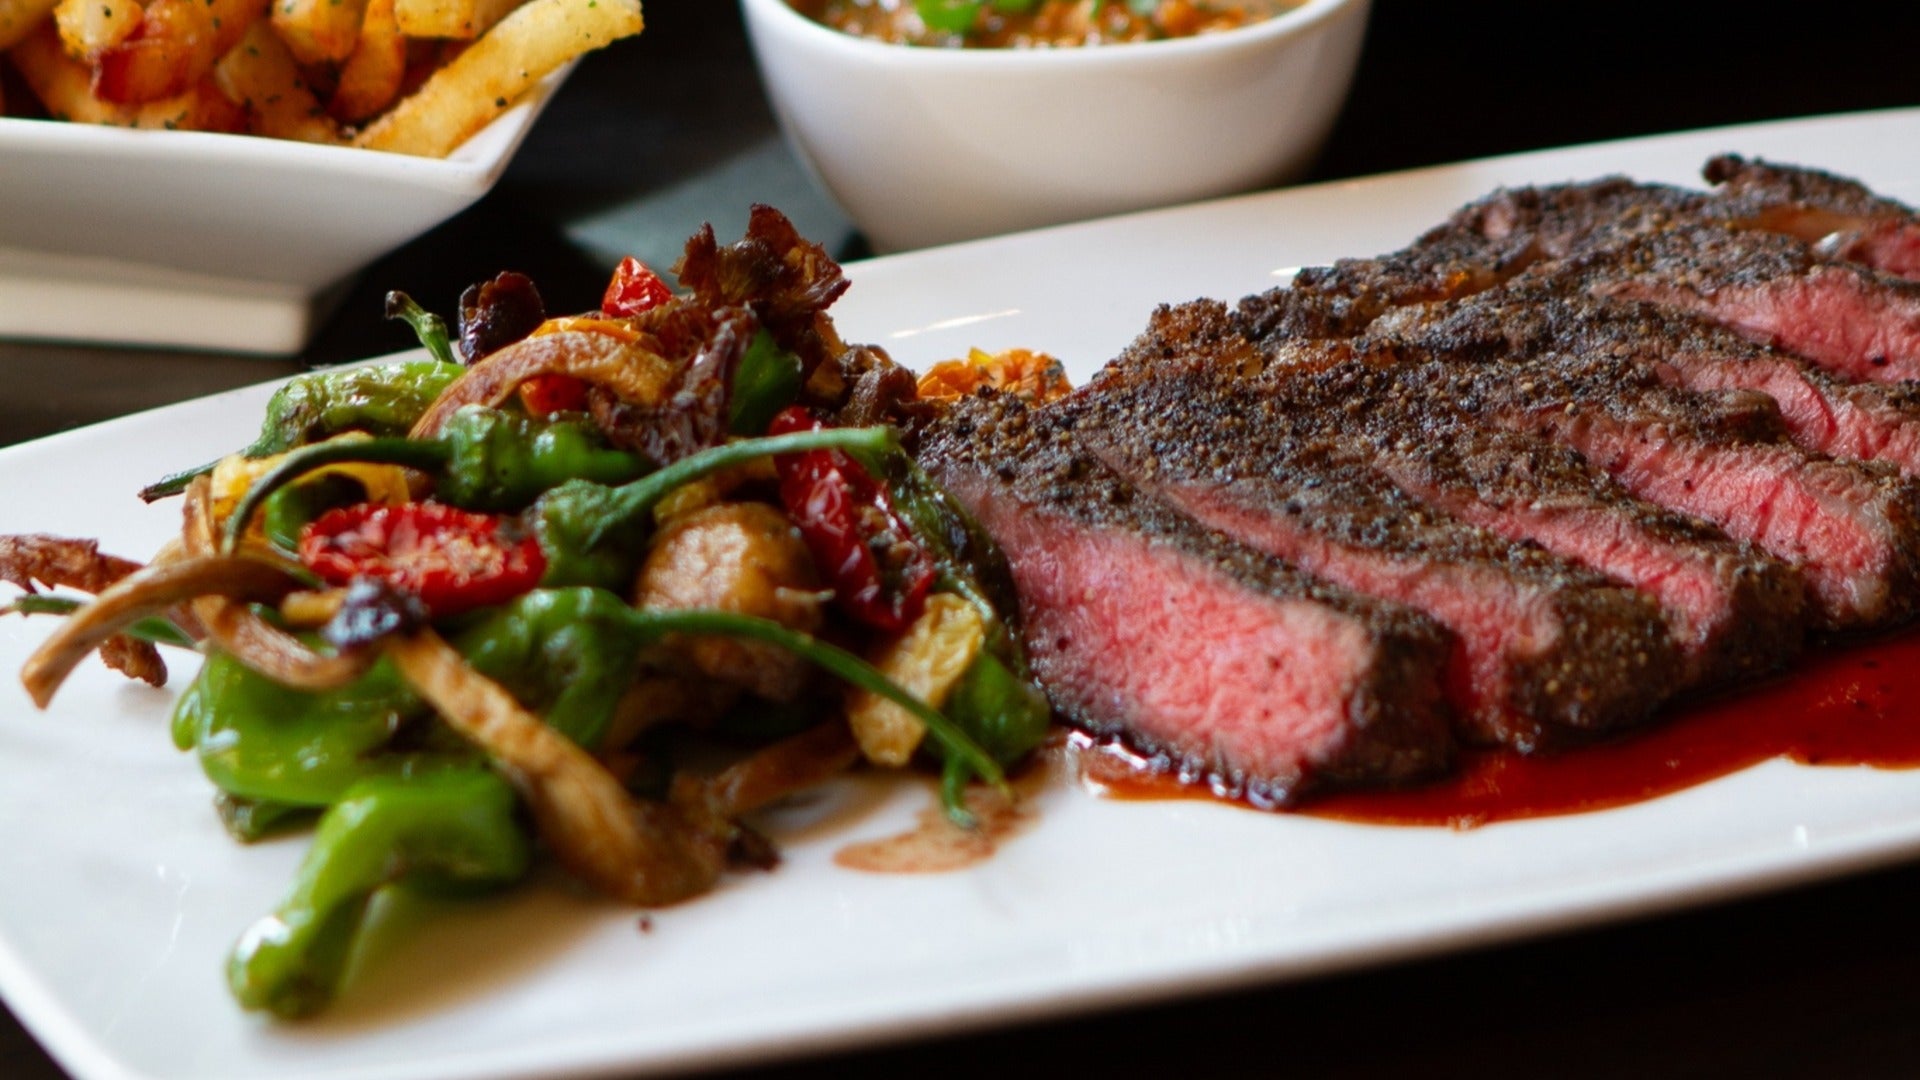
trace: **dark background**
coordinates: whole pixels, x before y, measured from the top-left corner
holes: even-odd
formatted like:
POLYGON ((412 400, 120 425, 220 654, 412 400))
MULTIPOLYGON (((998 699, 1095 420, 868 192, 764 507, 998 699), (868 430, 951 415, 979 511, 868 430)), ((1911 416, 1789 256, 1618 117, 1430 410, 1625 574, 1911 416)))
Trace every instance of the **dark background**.
MULTIPOLYGON (((1037 1066, 1120 1076, 1511 1077, 1920 1076, 1920 869, 1897 869, 1682 914, 1349 975, 765 1068, 747 1076, 985 1075, 1037 1066)), ((301 369, 411 346, 405 330, 379 319, 379 296, 397 286, 444 310, 467 283, 508 267, 532 274, 556 306, 588 306, 616 256, 629 250, 663 266, 702 219, 736 232, 750 200, 772 201, 847 259, 864 254, 863 244, 806 184, 776 139, 734 6, 727 0, 651 0, 646 33, 590 59, 564 88, 495 192, 473 209, 372 267, 305 355, 295 361, 0 341, 0 445, 301 369)), ((1920 104, 1920 4, 1535 3, 1378 0, 1355 91, 1314 178, 1333 179, 1508 152, 1731 123, 1920 104)), ((47 1080, 62 1075, 9 1016, 0 1013, 0 1079, 47 1080)), ((6 529, 30 524, 8 508, 6 529)))

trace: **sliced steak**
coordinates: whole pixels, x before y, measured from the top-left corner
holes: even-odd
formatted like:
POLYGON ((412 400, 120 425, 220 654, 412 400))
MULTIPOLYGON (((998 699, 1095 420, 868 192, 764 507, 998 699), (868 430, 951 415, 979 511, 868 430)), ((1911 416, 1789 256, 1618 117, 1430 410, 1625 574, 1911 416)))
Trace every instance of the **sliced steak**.
POLYGON ((1848 382, 1793 355, 1752 342, 1701 318, 1631 301, 1598 298, 1561 284, 1563 275, 1527 273, 1504 286, 1454 304, 1408 307, 1389 313, 1373 324, 1377 333, 1452 342, 1477 350, 1504 349, 1521 356, 1557 349, 1583 356, 1605 356, 1648 364, 1673 383, 1697 390, 1754 390, 1776 400, 1789 436, 1800 446, 1833 457, 1891 461, 1907 476, 1920 476, 1920 384, 1848 382))
MULTIPOLYGON (((1230 369, 1251 386, 1218 392, 1272 394, 1285 429, 1299 437, 1339 437, 1358 444, 1371 465, 1422 502, 1512 540, 1527 540, 1637 587, 1658 599, 1689 667, 1683 681, 1708 685, 1772 670, 1796 654, 1803 638, 1805 585, 1793 568, 1691 515, 1677 513, 1634 497, 1574 451, 1531 433, 1488 426, 1441 399, 1410 391, 1390 367, 1333 361, 1274 366, 1251 378, 1263 366, 1216 345, 1217 305, 1199 303, 1161 310, 1124 358, 1136 368, 1175 366, 1184 356, 1213 355, 1215 371, 1230 369)), ((1498 328, 1516 323, 1457 327, 1455 335, 1495 336, 1498 328)), ((1415 310, 1446 314, 1463 305, 1439 305, 1415 310)), ((1499 336, 1487 351, 1508 343, 1499 336)))
POLYGON ((1710 159, 1703 173, 1707 180, 1718 186, 1716 202, 1727 216, 1766 230, 1794 236, 1828 257, 1857 262, 1900 277, 1920 278, 1920 221, 1911 207, 1876 194, 1859 182, 1817 170, 1749 159, 1729 154, 1710 159))
POLYGON ((1003 395, 962 401, 928 429, 921 460, 1003 547, 1020 600, 1021 625, 1036 671, 1063 717, 1089 731, 1117 736, 1174 764, 1183 776, 1263 805, 1284 805, 1315 784, 1400 781, 1433 773, 1447 765, 1452 744, 1440 685, 1450 637, 1440 627, 1406 608, 1352 594, 1201 527, 1144 495, 1081 450, 1064 432, 1003 395))
POLYGON ((1159 314, 1149 332, 1158 350, 1181 340, 1162 360, 1150 363, 1138 342, 1112 377, 1100 379, 1049 409, 1071 416, 1081 441, 1134 484, 1204 523, 1334 582, 1422 610, 1456 633, 1448 690, 1467 739, 1532 750, 1642 720, 1684 681, 1681 655, 1654 598, 1530 543, 1513 541, 1423 504, 1374 467, 1370 443, 1343 429, 1342 417, 1245 375, 1252 353, 1218 304, 1199 303, 1159 314))
POLYGON ((1491 289, 1540 264, 1588 251, 1613 249, 1645 233, 1710 231, 1755 239, 1756 246, 1796 250, 1815 264, 1878 270, 1891 275, 1920 276, 1920 221, 1902 204, 1874 195, 1860 184, 1822 173, 1724 155, 1709 162, 1704 174, 1721 188, 1712 194, 1613 177, 1582 183, 1499 190, 1465 207, 1397 253, 1300 270, 1290 287, 1325 299, 1321 313, 1338 315, 1317 325, 1282 327, 1280 318, 1300 316, 1300 309, 1278 306, 1269 314, 1259 298, 1242 302, 1256 334, 1307 332, 1314 337, 1351 336, 1390 308, 1458 299, 1491 289))
POLYGON ((1785 236, 1736 230, 1720 226, 1691 226, 1643 233, 1617 245, 1594 249, 1566 261, 1563 268, 1596 294, 1642 301, 1701 315, 1756 342, 1785 349, 1847 380, 1889 382, 1920 378, 1920 283, 1891 277, 1854 264, 1822 259, 1805 245, 1785 236))
POLYGON ((1198 302, 1159 310, 1144 333, 1103 376, 1109 386, 1120 379, 1165 382, 1176 373, 1195 368, 1212 380, 1140 391, 1162 404, 1168 415, 1190 414, 1199 431, 1204 415, 1223 410, 1258 409, 1275 437, 1319 447, 1335 442, 1407 493, 1432 507, 1513 541, 1528 541, 1650 593, 1659 601, 1689 666, 1683 681, 1711 682, 1772 669, 1798 651, 1803 620, 1804 584, 1789 566, 1697 519, 1636 499, 1569 449, 1533 434, 1485 425, 1441 399, 1408 391, 1391 367, 1332 361, 1268 366, 1247 347, 1216 303, 1198 302), (1247 398, 1254 404, 1213 404, 1221 398, 1247 398), (1193 405, 1179 400, 1190 391, 1193 405))
POLYGON ((1349 353, 1374 366, 1395 366, 1409 393, 1439 397, 1484 422, 1540 435, 1568 445, 1639 498, 1701 518, 1797 567, 1806 580, 1817 625, 1831 630, 1892 626, 1913 614, 1920 547, 1920 492, 1888 464, 1831 460, 1791 444, 1773 400, 1752 392, 1709 394, 1668 385, 1653 368, 1628 361, 1553 353, 1489 362, 1459 348, 1423 349, 1421 342, 1373 339, 1355 344, 1349 353))
POLYGON ((1305 310, 1271 294, 1244 299, 1239 308, 1253 336, 1352 337, 1385 311, 1402 306, 1453 300, 1493 288, 1540 262, 1566 257, 1600 228, 1612 225, 1628 214, 1684 217, 1695 214, 1706 198, 1699 193, 1612 177, 1588 183, 1500 190, 1465 207, 1402 250, 1372 258, 1343 259, 1327 267, 1304 268, 1294 276, 1290 289, 1319 298, 1321 302, 1305 310))

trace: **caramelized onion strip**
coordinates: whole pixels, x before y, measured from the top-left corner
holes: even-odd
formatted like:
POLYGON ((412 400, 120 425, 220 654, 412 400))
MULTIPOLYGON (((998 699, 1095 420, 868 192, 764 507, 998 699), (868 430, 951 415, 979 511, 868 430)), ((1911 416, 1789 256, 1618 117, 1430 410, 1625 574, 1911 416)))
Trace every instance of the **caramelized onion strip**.
POLYGON ((94 601, 74 613, 28 659, 21 671, 21 680, 38 707, 45 708, 73 668, 87 655, 125 627, 142 618, 163 614, 176 604, 211 593, 257 601, 276 600, 296 584, 281 568, 245 557, 211 555, 185 558, 156 564, 130 574, 98 594, 94 601))
POLYGON ((709 812, 728 819, 762 808, 786 796, 812 788, 845 771, 860 758, 860 748, 847 724, 838 718, 817 725, 765 747, 699 783, 698 795, 709 812))
POLYGON ((658 406, 667 398, 679 370, 676 364, 643 346, 609 334, 589 331, 561 331, 529 337, 487 356, 444 390, 409 433, 414 438, 433 438, 456 410, 472 403, 495 407, 505 401, 522 381, 540 375, 564 374, 604 388, 623 401, 638 405, 658 406))
POLYGON ((578 877, 608 895, 636 905, 664 905, 711 890, 725 862, 725 842, 696 830, 672 805, 636 802, 607 769, 587 752, 522 707, 504 688, 475 672, 443 638, 429 629, 383 639, 383 649, 404 677, 435 708, 447 724, 489 754, 527 800, 540 833, 561 863, 578 877))
MULTIPOLYGON (((377 657, 372 650, 358 649, 335 654, 318 652, 292 634, 271 623, 244 603, 215 591, 193 598, 187 607, 209 640, 247 667, 286 686, 308 691, 323 691, 343 687, 363 675, 377 657)), ((182 547, 191 557, 207 557, 216 553, 220 526, 213 513, 209 481, 200 476, 187 488, 182 547)))

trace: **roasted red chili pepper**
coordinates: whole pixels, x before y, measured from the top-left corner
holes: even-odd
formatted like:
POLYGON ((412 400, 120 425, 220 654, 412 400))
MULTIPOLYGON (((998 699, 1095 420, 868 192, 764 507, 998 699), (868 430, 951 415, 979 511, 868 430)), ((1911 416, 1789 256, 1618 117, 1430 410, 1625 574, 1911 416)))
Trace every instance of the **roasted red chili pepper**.
MULTIPOLYGON (((781 499, 788 516, 796 524, 817 565, 834 589, 836 603, 852 618, 885 632, 902 633, 921 613, 937 572, 933 557, 893 506, 885 487, 854 459, 839 450, 817 450, 775 457, 781 499)), ((769 436, 815 430, 826 426, 800 406, 792 406, 777 414, 768 428, 769 436)))
POLYGON ((381 505, 364 503, 330 510, 303 529, 299 545, 300 560, 331 585, 345 585, 357 579, 373 579, 418 597, 436 618, 502 602, 536 587, 547 562, 534 536, 514 539, 500 533, 501 518, 436 503, 381 505))

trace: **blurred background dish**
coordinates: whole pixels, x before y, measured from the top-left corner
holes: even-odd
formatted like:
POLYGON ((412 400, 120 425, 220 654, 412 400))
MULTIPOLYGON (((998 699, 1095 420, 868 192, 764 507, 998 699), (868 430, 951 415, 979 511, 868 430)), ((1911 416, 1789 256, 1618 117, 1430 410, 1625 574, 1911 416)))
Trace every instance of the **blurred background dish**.
POLYGON ((1239 28, 1169 40, 1063 48, 936 48, 885 43, 835 30, 807 18, 783 0, 741 0, 756 59, 775 112, 794 152, 879 251, 899 251, 1245 191, 1298 178, 1313 164, 1345 100, 1364 35, 1370 0, 1309 0, 1289 12, 1239 28))
POLYGON ((356 271, 468 207, 492 188, 568 69, 563 69, 445 159, 257 137, 186 131, 151 131, 0 117, 0 298, 0 336, 285 354, 303 349, 356 271))

